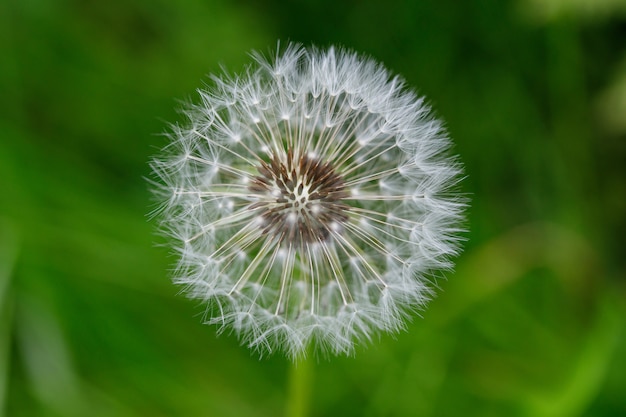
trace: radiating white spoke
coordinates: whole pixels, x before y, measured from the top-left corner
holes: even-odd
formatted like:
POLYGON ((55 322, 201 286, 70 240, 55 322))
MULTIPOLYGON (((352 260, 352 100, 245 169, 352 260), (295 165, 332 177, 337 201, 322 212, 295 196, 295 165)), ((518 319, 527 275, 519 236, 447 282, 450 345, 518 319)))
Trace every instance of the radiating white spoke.
POLYGON ((341 296, 344 305, 348 305, 348 303, 352 301, 352 297, 346 284, 345 276, 341 267, 336 253, 332 247, 325 241, 321 241, 320 244, 328 266, 332 272, 332 277, 337 283, 341 296))
POLYGON ((231 149, 216 141, 201 133, 196 130, 192 132, 205 140, 211 145, 219 148, 225 151, 243 161, 250 166, 256 166, 257 161, 253 161, 247 158, 231 149))
POLYGON ((242 180, 246 178, 249 179, 252 174, 247 171, 239 169, 231 165, 227 165, 216 161, 212 161, 192 155, 188 155, 187 159, 195 161, 206 165, 211 166, 230 173, 242 179, 242 180))
MULTIPOLYGON (((346 178, 350 177, 355 170, 362 169, 365 167, 369 167, 371 163, 373 165, 376 160, 386 153, 390 151, 396 147, 395 142, 393 144, 381 150, 374 155, 368 156, 375 150, 381 147, 378 146, 373 147, 360 155, 361 159, 366 157, 368 158, 361 161, 355 159, 346 166, 342 168, 341 172, 346 178)), ((337 162, 338 166, 342 166, 345 161, 354 156, 354 155, 349 155, 338 161, 337 162)), ((394 161, 394 165, 398 168, 398 161, 394 161)), ((365 168, 364 172, 368 172, 370 170, 365 168)))
MULTIPOLYGON (((399 217, 390 213, 383 213, 378 211, 356 207, 350 207, 350 212, 356 212, 363 216, 390 226, 393 227, 400 227, 398 225, 384 221, 378 220, 374 217, 369 217, 365 214, 385 218, 392 217, 399 222, 414 225, 418 225, 420 226, 424 224, 418 221, 410 220, 405 218, 399 217)), ((411 228, 404 228, 407 230, 411 230, 411 228)))
MULTIPOLYGON (((386 257, 390 257, 403 265, 407 262, 396 255, 396 254, 386 249, 381 241, 374 235, 366 230, 355 225, 350 223, 346 223, 346 228, 350 229, 353 234, 357 236, 363 241, 371 247, 381 254, 386 257)), ((409 242, 398 238, 392 235, 394 237, 404 242, 409 242)), ((376 230, 378 230, 382 232, 381 228, 376 230)))
POLYGON ((351 242, 343 234, 332 231, 334 232, 331 232, 333 236, 340 245, 344 250, 348 257, 353 256, 357 257, 359 260, 374 277, 377 280, 386 287, 387 283, 383 280, 379 273, 370 263, 364 256, 362 251, 361 251, 351 242))
POLYGON ((265 258, 268 254, 277 244, 276 239, 266 239, 262 246, 247 267, 235 284, 229 293, 229 295, 238 290, 246 283, 256 269, 265 258))
MULTIPOLYGON (((274 315, 278 315, 281 309, 284 297, 288 299, 289 293, 295 258, 293 245, 289 244, 287 248, 287 253, 283 256, 285 256, 285 263, 283 264, 281 277, 280 280, 280 286, 279 295, 274 313, 274 315)), ((285 305, 283 314, 287 315, 287 305, 285 305)))
POLYGON ((413 195, 384 195, 368 193, 358 193, 360 194, 344 197, 343 196, 342 200, 359 200, 366 201, 364 200, 371 201, 402 201, 411 200, 417 197, 413 195))
POLYGON ((354 179, 346 182, 346 187, 350 187, 361 184, 375 181, 389 176, 398 172, 398 167, 394 167, 386 170, 374 172, 370 174, 360 177, 354 179))

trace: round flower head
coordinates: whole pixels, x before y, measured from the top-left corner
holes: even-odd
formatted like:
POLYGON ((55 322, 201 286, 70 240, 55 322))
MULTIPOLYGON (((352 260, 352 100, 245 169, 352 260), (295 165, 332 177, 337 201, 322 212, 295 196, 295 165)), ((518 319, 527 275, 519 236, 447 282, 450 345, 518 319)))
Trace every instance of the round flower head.
POLYGON ((153 163, 164 202, 163 227, 173 238, 180 257, 173 277, 191 298, 206 301, 206 321, 237 334, 243 342, 263 353, 280 350, 295 358, 312 343, 323 351, 350 353, 356 340, 368 340, 380 331, 398 331, 411 312, 421 307, 429 297, 428 279, 435 271, 451 267, 450 257, 458 252, 458 223, 464 203, 450 191, 459 179, 460 167, 444 153, 450 143, 439 121, 431 117, 424 101, 378 63, 353 53, 336 49, 320 50, 291 45, 269 60, 255 53, 255 63, 240 76, 215 76, 211 87, 199 90, 201 102, 185 111, 189 121, 184 127, 174 126, 170 144, 153 163))

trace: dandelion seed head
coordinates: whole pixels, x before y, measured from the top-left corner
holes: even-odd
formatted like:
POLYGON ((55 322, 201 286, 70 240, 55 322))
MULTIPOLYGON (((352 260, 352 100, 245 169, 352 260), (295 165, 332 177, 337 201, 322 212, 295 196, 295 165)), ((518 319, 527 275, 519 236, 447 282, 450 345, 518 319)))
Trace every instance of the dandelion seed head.
POLYGON ((369 341, 377 333, 403 330, 406 319, 433 295, 427 277, 452 266, 451 258, 458 254, 464 200, 453 192, 461 173, 460 165, 447 154, 450 142, 440 122, 431 116, 423 100, 377 62, 340 48, 318 49, 291 44, 267 58, 254 52, 254 63, 239 75, 212 76, 213 86, 199 90, 200 102, 185 110, 188 122, 171 130, 171 144, 151 163, 159 184, 156 192, 162 202, 162 229, 171 236, 179 260, 173 278, 189 296, 206 302, 206 322, 238 336, 242 342, 263 354, 279 351, 296 358, 310 345, 332 354, 350 354, 358 341, 369 341))

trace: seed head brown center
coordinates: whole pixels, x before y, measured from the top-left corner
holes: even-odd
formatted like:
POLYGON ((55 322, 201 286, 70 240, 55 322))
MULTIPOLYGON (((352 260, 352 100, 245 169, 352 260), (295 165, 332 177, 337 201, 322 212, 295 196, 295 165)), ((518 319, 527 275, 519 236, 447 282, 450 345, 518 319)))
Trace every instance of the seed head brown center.
POLYGON ((348 220, 348 206, 341 201, 349 195, 346 189, 345 183, 332 164, 304 154, 295 155, 290 148, 287 152, 273 155, 268 162, 261 161, 257 168, 259 174, 252 179, 249 189, 258 200, 250 206, 250 209, 258 210, 263 220, 263 234, 271 234, 283 242, 298 245, 322 242, 330 238, 331 234, 340 232, 343 224, 348 220))

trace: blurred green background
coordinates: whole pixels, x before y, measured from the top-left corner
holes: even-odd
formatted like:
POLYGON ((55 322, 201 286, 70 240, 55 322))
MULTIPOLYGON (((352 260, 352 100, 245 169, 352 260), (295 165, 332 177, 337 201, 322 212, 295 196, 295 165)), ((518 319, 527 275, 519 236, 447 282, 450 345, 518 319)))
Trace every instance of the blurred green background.
POLYGON ((626 236, 626 3, 620 0, 324 1, 78 0, 4 0, 0 10, 0 416, 275 416, 290 412, 313 416, 626 416, 626 236), (302 390, 295 394, 288 361, 281 357, 259 359, 229 335, 215 336, 215 329, 201 324, 202 307, 179 294, 167 276, 174 259, 160 246, 146 214, 152 207, 146 180, 149 159, 163 144, 167 123, 183 119, 176 111, 221 63, 235 72, 249 61, 248 51, 273 49, 278 39, 321 45, 341 44, 379 59, 426 96, 446 123, 468 175, 462 186, 471 196, 468 240, 455 272, 439 283, 439 296, 402 334, 380 338, 351 357, 309 362, 302 390))

